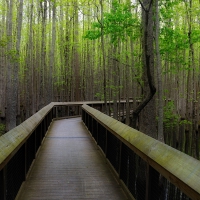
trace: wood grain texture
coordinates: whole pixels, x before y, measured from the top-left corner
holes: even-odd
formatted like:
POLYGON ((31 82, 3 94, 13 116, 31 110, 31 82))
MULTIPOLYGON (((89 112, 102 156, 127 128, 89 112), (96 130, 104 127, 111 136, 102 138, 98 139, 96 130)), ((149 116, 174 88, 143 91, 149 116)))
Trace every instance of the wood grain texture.
POLYGON ((67 200, 76 199, 115 200, 125 200, 126 198, 121 188, 118 184, 101 154, 92 139, 87 132, 80 118, 74 118, 72 119, 67 119, 55 121, 52 123, 47 135, 33 166, 18 196, 17 200, 50 200, 54 199, 57 200, 62 199, 67 200))

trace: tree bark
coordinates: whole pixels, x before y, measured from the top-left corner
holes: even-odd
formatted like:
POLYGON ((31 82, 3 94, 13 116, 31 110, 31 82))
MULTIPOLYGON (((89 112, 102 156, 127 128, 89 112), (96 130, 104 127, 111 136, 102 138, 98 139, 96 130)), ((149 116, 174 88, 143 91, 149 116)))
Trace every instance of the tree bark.
POLYGON ((132 124, 131 122, 132 127, 136 127, 137 120, 139 115, 141 111, 143 111, 140 122, 140 131, 141 131, 150 136, 154 138, 157 138, 156 122, 155 103, 155 98, 153 98, 155 93, 156 93, 156 89, 154 85, 154 58, 153 37, 153 25, 152 0, 144 0, 143 3, 141 2, 142 9, 143 39, 142 48, 143 46, 143 72, 144 90, 144 94, 143 94, 145 98, 143 100, 135 110, 133 111, 132 116, 132 124))
MULTIPOLYGON (((6 90, 6 56, 5 54, 6 50, 6 46, 2 45, 0 47, 0 123, 5 120, 2 119, 5 119, 5 114, 6 102, 5 98, 6 90)), ((2 28, 0 30, 0 38, 2 41, 6 32, 6 11, 4 10, 3 9, 1 21, 2 28)), ((6 1, 7 0, 4 0, 2 3, 2 7, 5 7, 6 1)))
POLYGON ((163 95, 162 78, 162 70, 160 54, 159 43, 159 31, 160 27, 159 13, 158 0, 155 1, 156 19, 155 37, 156 59, 157 73, 158 91, 158 140, 162 142, 164 142, 163 125, 163 95))
POLYGON ((48 91, 49 89, 48 98, 48 103, 52 102, 53 100, 53 73, 55 62, 55 52, 56 48, 55 50, 56 36, 56 0, 52 1, 53 7, 52 11, 53 9, 52 24, 52 34, 51 47, 50 52, 51 56, 50 57, 49 74, 49 78, 48 91))
POLYGON ((7 68, 6 91, 6 101, 7 105, 6 110, 6 130, 8 131, 15 127, 16 125, 16 103, 17 99, 13 98, 15 97, 14 94, 15 93, 14 88, 14 84, 18 84, 15 82, 14 83, 15 76, 17 76, 18 75, 13 73, 12 50, 13 41, 12 36, 12 31, 13 25, 12 21, 13 13, 13 0, 7 0, 7 13, 8 11, 7 20, 7 36, 8 40, 7 49, 7 68))
MULTIPOLYGON (((104 29, 102 23, 101 26, 101 41, 102 57, 103 73, 103 89, 104 97, 105 109, 105 113, 108 114, 107 103, 107 93, 106 88, 107 84, 106 73, 106 67, 105 54, 104 35, 104 29)), ((103 14, 104 16, 103 11, 104 13, 103 6, 103 1, 101 0, 99 0, 101 9, 101 22, 103 22, 103 14)))

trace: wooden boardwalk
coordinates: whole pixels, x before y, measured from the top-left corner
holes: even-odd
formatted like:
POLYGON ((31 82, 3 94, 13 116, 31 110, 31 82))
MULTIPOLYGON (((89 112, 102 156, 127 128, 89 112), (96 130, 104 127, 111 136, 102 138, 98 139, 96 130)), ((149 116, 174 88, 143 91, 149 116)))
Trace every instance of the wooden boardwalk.
POLYGON ((51 125, 42 146, 30 172, 18 196, 17 200, 72 200, 76 199, 99 200, 123 200, 127 199, 123 192, 122 188, 118 184, 107 165, 105 160, 85 128, 80 118, 74 118, 70 119, 65 119, 54 121, 51 125))

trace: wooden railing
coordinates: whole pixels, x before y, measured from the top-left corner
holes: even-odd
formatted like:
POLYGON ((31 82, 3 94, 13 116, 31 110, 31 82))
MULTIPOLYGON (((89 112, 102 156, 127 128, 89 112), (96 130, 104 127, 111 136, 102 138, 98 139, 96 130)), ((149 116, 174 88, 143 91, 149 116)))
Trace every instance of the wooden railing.
POLYGON ((179 151, 144 134, 123 124, 93 108, 92 108, 87 105, 82 105, 82 119, 88 129, 107 159, 107 161, 112 167, 116 175, 127 192, 132 198, 144 200, 150 199, 152 200, 161 199, 193 199, 195 200, 200 199, 200 161, 197 160, 179 151))
MULTIPOLYGON (((53 119, 56 118, 80 116, 82 111, 81 106, 85 103, 101 111, 105 111, 104 102, 100 101, 96 101, 92 102, 59 102, 51 103, 42 109, 15 128, 0 137, 0 200, 14 200, 23 182, 26 178, 28 172, 35 158, 44 138, 50 124, 53 119)), ((120 105, 125 106, 125 101, 122 101, 120 105)))

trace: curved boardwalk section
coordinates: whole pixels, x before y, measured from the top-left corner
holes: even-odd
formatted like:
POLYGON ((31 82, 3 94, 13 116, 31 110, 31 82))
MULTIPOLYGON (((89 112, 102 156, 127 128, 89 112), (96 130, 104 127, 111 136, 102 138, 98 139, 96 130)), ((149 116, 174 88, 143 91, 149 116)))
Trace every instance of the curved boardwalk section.
POLYGON ((43 144, 32 168, 27 178, 17 199, 20 200, 52 200, 50 199, 59 200, 90 199, 101 200, 124 200, 126 197, 108 167, 103 157, 82 123, 81 118, 73 118, 71 119, 57 120, 52 123, 43 144))

